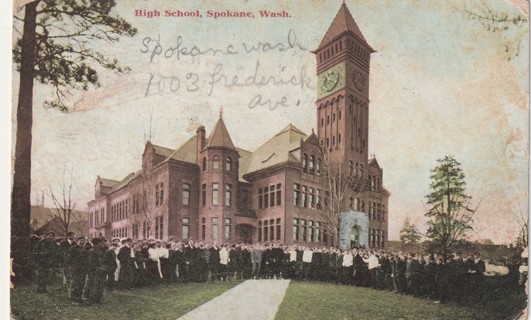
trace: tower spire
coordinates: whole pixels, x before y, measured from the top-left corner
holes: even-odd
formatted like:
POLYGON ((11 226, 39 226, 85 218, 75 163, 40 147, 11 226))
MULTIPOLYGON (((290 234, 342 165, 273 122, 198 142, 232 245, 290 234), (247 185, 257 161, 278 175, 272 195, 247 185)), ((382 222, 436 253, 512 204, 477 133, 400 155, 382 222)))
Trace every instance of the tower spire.
POLYGON ((224 118, 223 117, 223 107, 221 107, 220 110, 220 119, 224 118))

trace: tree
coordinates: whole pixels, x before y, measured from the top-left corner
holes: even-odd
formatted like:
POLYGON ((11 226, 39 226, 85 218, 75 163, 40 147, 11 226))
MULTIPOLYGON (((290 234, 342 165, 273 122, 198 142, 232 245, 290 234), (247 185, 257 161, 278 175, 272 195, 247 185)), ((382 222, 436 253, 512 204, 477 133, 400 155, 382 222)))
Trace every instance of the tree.
POLYGON ((465 193, 465 176, 461 168, 461 164, 452 156, 446 156, 445 158, 437 160, 438 164, 432 171, 430 188, 431 192, 426 197, 429 208, 426 217, 428 217, 426 238, 428 238, 428 246, 443 255, 445 260, 447 254, 450 249, 454 248, 465 240, 466 233, 472 229, 473 215, 478 210, 480 202, 477 207, 471 209, 471 197, 465 193))
POLYGON ((358 197, 362 189, 363 174, 359 171, 354 171, 352 164, 345 163, 344 158, 338 153, 322 152, 322 160, 319 164, 322 170, 322 178, 327 189, 318 201, 320 207, 317 211, 320 219, 323 231, 332 239, 332 245, 339 246, 340 222, 341 214, 350 210, 358 203, 358 197))
POLYGON ((31 155, 33 112, 33 96, 34 80, 54 86, 55 100, 46 102, 45 106, 54 107, 64 111, 69 110, 64 101, 65 95, 63 88, 78 88, 82 90, 88 90, 89 85, 99 86, 97 68, 101 67, 123 73, 128 70, 119 66, 116 59, 108 59, 102 54, 90 48, 93 44, 118 41, 120 36, 133 36, 137 30, 123 19, 110 13, 116 2, 112 0, 87 0, 71 1, 49 0, 36 0, 23 5, 24 19, 14 15, 15 24, 21 22, 23 26, 22 37, 17 40, 13 50, 13 58, 20 75, 16 121, 16 132, 14 168, 11 202, 11 255, 16 282, 31 278, 29 267, 29 244, 31 196, 31 155))
POLYGON ((66 165, 63 170, 62 194, 61 198, 57 198, 50 184, 49 188, 50 196, 55 206, 55 214, 52 218, 56 217, 60 218, 64 226, 64 235, 65 237, 70 230, 71 223, 78 220, 73 214, 76 204, 72 199, 72 168, 69 173, 66 165))
POLYGON ((404 244, 409 245, 414 245, 419 243, 421 239, 422 236, 415 225, 411 223, 409 217, 406 217, 404 221, 403 226, 400 232, 400 239, 404 244))
POLYGON ((518 217, 515 213, 514 215, 520 227, 519 233, 517 238, 516 241, 516 246, 519 248, 524 249, 528 247, 528 219, 527 214, 524 215, 520 210, 518 217))

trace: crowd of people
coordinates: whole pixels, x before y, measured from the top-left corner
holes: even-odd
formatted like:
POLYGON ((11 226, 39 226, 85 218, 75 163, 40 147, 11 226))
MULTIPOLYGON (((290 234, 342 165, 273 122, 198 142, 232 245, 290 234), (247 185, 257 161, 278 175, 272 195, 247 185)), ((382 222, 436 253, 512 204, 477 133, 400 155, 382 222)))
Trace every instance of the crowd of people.
MULTIPOLYGON (((451 293, 453 298, 482 292, 486 266, 479 253, 450 255, 447 259, 435 254, 407 254, 357 248, 343 250, 336 248, 317 248, 271 244, 215 244, 200 242, 170 240, 166 242, 152 239, 139 240, 115 238, 109 241, 102 237, 89 240, 69 232, 66 238, 56 239, 52 231, 33 242, 33 261, 38 293, 46 293, 49 280, 53 270, 62 270, 63 286, 73 303, 100 304, 104 290, 111 292, 116 289, 130 290, 136 287, 153 286, 162 283, 176 283, 218 281, 230 281, 236 279, 290 279, 304 281, 319 281, 340 284, 366 287, 433 299, 438 303, 445 303, 451 293)), ((527 265, 524 269, 516 267, 516 273, 527 275, 527 265)))

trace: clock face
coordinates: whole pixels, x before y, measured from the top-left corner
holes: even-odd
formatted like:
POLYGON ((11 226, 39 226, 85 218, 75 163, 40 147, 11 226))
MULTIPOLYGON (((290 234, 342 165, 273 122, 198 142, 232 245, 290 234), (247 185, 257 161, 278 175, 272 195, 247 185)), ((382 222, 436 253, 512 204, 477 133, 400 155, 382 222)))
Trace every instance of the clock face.
POLYGON ((332 91, 338 83, 339 81, 340 76, 338 71, 336 70, 328 70, 324 76, 322 87, 322 91, 328 92, 332 91))
POLYGON ((318 94, 318 99, 329 95, 339 90, 345 86, 345 66, 344 62, 334 66, 329 69, 318 75, 318 84, 317 88, 318 94))
POLYGON ((353 75, 353 81, 356 88, 361 91, 365 89, 366 85, 366 78, 364 74, 359 71, 355 71, 353 75))

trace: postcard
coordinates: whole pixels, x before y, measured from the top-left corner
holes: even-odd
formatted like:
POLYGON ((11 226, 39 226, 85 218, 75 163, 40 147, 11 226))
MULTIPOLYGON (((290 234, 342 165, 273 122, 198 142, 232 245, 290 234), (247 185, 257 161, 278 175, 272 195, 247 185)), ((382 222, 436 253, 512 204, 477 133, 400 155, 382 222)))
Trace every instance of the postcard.
POLYGON ((461 313, 473 318, 519 317, 526 303, 529 160, 529 2, 524 0, 372 1, 199 1, 155 0, 87 1, 32 0, 13 2, 12 56, 11 239, 12 277, 11 312, 14 319, 101 319, 166 318, 289 319, 306 309, 299 304, 307 301, 309 318, 401 318, 451 317, 461 313), (311 292, 335 293, 343 297, 321 303, 311 292), (129 297, 137 297, 146 308, 122 306, 129 297), (163 289, 180 298, 174 304, 161 293, 163 289), (36 299, 36 306, 22 305, 23 299, 36 299), (383 303, 403 304, 394 311, 383 303), (227 313, 219 313, 220 305, 227 306, 227 313))

